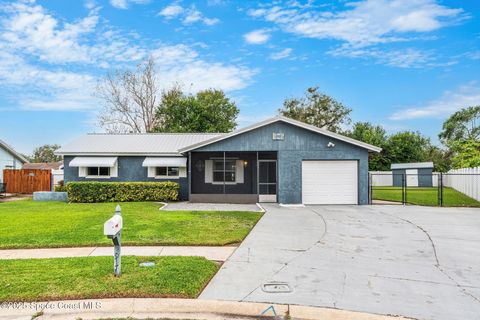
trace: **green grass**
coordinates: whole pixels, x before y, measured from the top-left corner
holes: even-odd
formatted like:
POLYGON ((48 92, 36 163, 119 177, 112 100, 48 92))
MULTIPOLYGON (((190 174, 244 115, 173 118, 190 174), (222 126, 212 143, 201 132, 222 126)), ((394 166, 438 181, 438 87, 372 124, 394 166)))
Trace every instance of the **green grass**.
MULTIPOLYGON (((438 188, 434 187, 430 188, 412 187, 407 188, 407 203, 418 205, 433 206, 438 206, 438 188)), ((480 207, 480 202, 467 196, 464 194, 459 192, 452 188, 444 188, 443 193, 443 200, 444 206, 459 207, 463 206, 472 207, 480 207)), ((398 202, 402 201, 402 187, 373 187, 373 200, 382 200, 398 202)))
POLYGON ((145 257, 123 256, 122 261, 122 277, 113 277, 113 257, 96 257, 45 259, 15 260, 0 260, 0 301, 43 301, 51 300, 123 297, 164 297, 195 298, 218 270, 218 265, 201 257, 145 257), (153 267, 140 267, 139 262, 153 261, 157 264, 153 267))
MULTIPOLYGON (((51 202, 34 202, 30 200, 22 200, 13 202, 0 203, 0 249, 15 248, 61 247, 78 246, 110 246, 112 242, 103 235, 103 223, 113 215, 116 204, 112 203, 98 203, 94 204, 51 202)), ((121 203, 124 226, 122 237, 122 245, 227 245, 241 242, 260 218, 262 213, 246 212, 180 211, 159 211, 160 204, 149 202, 121 203)))

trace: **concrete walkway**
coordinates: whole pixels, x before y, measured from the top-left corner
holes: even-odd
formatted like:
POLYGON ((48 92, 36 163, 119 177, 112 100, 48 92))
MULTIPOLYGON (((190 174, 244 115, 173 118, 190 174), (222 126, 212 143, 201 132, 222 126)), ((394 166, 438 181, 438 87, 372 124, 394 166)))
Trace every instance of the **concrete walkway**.
POLYGON ((265 317, 274 317, 273 309, 281 320, 289 313, 291 319, 312 320, 401 320, 406 318, 384 316, 340 310, 289 305, 220 301, 207 301, 192 299, 131 298, 111 299, 71 300, 12 304, 11 309, 7 305, 0 309, 0 319, 5 319, 31 320, 34 314, 37 320, 48 319, 96 319, 115 318, 154 319, 204 319, 208 320, 233 319, 259 319, 259 315, 264 312, 265 317))
POLYGON ((176 211, 180 210, 195 211, 242 211, 263 212, 263 209, 259 206, 255 204, 240 204, 218 203, 201 203, 179 202, 172 202, 161 208, 161 210, 168 211, 176 211))
MULTIPOLYGON (((129 256, 202 256, 209 260, 218 261, 224 261, 235 251, 236 247, 232 246, 215 247, 203 246, 123 246, 121 255, 129 256)), ((113 255, 113 247, 77 247, 75 248, 56 248, 34 249, 22 249, 0 250, 0 259, 6 259, 57 258, 74 257, 97 256, 108 256, 113 255)))

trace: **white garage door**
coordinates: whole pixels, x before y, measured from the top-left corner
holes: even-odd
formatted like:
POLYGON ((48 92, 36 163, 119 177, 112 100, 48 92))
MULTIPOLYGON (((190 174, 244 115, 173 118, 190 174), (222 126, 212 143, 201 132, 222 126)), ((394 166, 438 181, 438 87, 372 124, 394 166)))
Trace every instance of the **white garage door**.
POLYGON ((358 204, 358 166, 357 161, 302 161, 302 202, 305 204, 358 204))

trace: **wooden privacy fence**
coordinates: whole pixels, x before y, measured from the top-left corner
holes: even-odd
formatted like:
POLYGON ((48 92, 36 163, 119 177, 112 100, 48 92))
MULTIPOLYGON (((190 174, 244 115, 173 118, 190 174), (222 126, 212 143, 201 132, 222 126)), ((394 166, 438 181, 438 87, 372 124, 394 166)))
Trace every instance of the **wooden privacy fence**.
POLYGON ((38 191, 51 191, 51 170, 31 169, 3 169, 3 181, 6 185, 6 193, 25 193, 29 194, 38 191))

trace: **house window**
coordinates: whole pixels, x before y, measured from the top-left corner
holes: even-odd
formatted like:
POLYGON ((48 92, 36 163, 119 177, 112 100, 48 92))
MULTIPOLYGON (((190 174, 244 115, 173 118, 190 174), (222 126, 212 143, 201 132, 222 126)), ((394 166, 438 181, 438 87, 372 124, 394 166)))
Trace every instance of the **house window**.
POLYGON ((110 176, 110 167, 87 167, 87 175, 90 176, 110 176))
POLYGON ((178 177, 179 175, 179 167, 156 167, 155 170, 155 175, 157 176, 161 176, 178 177))
POLYGON ((213 182, 235 182, 236 180, 236 161, 234 160, 221 160, 214 160, 213 165, 213 182), (225 163, 225 168, 224 166, 225 163))

